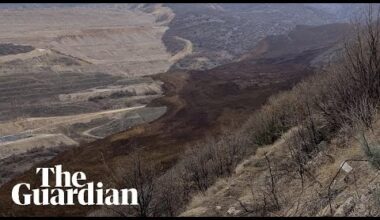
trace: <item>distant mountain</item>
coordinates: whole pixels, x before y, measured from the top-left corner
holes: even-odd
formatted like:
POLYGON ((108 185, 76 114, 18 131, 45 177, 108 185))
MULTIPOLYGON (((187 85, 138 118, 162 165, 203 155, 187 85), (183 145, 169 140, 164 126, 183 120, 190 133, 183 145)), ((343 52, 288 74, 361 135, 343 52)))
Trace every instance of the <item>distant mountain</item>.
POLYGON ((24 9, 41 8, 45 8, 64 7, 74 7, 86 5, 87 4, 79 3, 38 3, 16 3, 18 4, 12 3, 3 3, 1 4, 0 5, 0 9, 24 9))
POLYGON ((166 4, 166 6, 172 9, 175 14, 174 18, 169 25, 169 29, 164 36, 164 41, 170 52, 174 53, 178 51, 183 47, 183 43, 177 40, 176 36, 189 40, 193 43, 193 54, 180 62, 174 67, 178 68, 201 69, 206 69, 230 62, 245 53, 252 50, 257 44, 261 40, 269 35, 277 35, 286 33, 297 25, 320 25, 324 24, 349 21, 349 17, 355 14, 351 12, 357 11, 365 6, 365 4, 297 4, 166 4))
POLYGON ((22 4, 11 4, 0 4, 0 8, 16 8, 20 9, 41 8, 73 7, 108 8, 116 9, 121 11, 129 9, 138 10, 157 16, 157 20, 161 19, 170 21, 169 14, 173 11, 174 17, 169 24, 169 28, 164 35, 163 40, 168 51, 174 54, 185 48, 185 39, 192 44, 192 53, 175 64, 172 68, 187 69, 208 69, 240 59, 242 55, 252 51, 262 39, 270 35, 278 35, 285 34, 298 25, 319 25, 340 22, 347 22, 362 9, 368 6, 367 4, 320 4, 322 3, 304 4, 225 4, 221 3, 205 4, 164 4, 170 13, 158 11, 156 9, 157 4, 105 4, 63 3, 55 4, 51 3, 45 4, 34 3, 22 4))
POLYGON ((369 4, 359 3, 355 4, 351 4, 347 3, 346 4, 332 3, 314 3, 310 4, 304 4, 311 8, 315 8, 315 9, 324 11, 333 15, 337 21, 349 21, 356 15, 361 11, 365 9, 369 6, 369 4))
POLYGON ((282 56, 289 56, 309 50, 317 50, 332 47, 342 41, 349 34, 352 27, 350 24, 344 23, 336 23, 332 24, 317 26, 298 25, 288 33, 280 35, 274 35, 268 36, 261 40, 253 50, 243 56, 242 59, 252 59, 257 58, 264 59, 270 59, 282 56))

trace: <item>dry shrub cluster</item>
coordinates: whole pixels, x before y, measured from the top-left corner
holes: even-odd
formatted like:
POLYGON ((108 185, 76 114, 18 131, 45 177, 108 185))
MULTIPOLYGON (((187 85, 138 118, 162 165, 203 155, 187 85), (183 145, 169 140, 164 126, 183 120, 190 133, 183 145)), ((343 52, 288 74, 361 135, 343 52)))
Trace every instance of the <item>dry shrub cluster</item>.
POLYGON ((244 131, 239 131, 235 133, 228 133, 218 139, 210 139, 205 142, 200 143, 195 146, 190 147, 175 167, 174 167, 158 179, 160 189, 157 192, 156 206, 154 205, 157 216, 175 216, 182 210, 191 197, 194 192, 203 192, 216 181, 217 178, 227 176, 231 174, 236 166, 246 154, 247 148, 251 145, 249 137, 244 131))
POLYGON ((367 128, 371 128, 371 125, 374 118, 374 109, 379 105, 380 89, 380 41, 380 26, 379 15, 374 16, 372 7, 370 7, 364 21, 360 19, 356 25, 356 29, 354 38, 345 44, 342 56, 342 62, 331 67, 329 72, 319 76, 312 86, 317 91, 314 97, 315 106, 327 121, 332 130, 336 130, 342 127, 343 124, 348 124, 352 126, 359 123, 367 128))
POLYGON ((269 98, 268 103, 265 105, 251 116, 245 125, 245 129, 251 133, 251 137, 255 144, 260 146, 273 143, 278 138, 287 130, 296 124, 297 120, 295 116, 297 115, 296 112, 299 111, 300 105, 294 92, 290 91, 291 92, 284 92, 276 95, 269 98))
POLYGON ((212 182, 218 177, 219 177, 231 174, 234 168, 244 155, 248 140, 246 136, 229 134, 219 139, 221 140, 210 140, 205 144, 199 144, 196 146, 189 149, 181 163, 186 174, 187 174, 186 179, 189 181, 194 183, 194 188, 200 191, 205 191, 212 182))

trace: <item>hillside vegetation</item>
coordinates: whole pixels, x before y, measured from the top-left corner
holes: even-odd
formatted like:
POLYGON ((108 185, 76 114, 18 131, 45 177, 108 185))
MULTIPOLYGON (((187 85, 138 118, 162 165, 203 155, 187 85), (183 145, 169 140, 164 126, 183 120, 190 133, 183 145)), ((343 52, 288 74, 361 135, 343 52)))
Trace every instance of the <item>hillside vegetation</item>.
MULTIPOLYGON (((236 167, 231 177, 227 178, 217 174, 213 179, 220 177, 215 185, 207 190, 199 188, 202 193, 192 199, 186 210, 182 215, 187 216, 296 216, 379 216, 379 183, 378 174, 380 158, 379 134, 380 130, 377 112, 380 98, 379 39, 379 19, 374 17, 370 8, 363 25, 356 25, 356 34, 346 44, 338 62, 329 66, 326 71, 313 76, 296 86, 290 91, 272 97, 267 104, 250 119, 245 128, 253 142, 245 146, 249 148, 260 147, 254 155, 248 158, 236 167)), ((202 177, 203 182, 209 183, 211 179, 207 175, 202 177)), ((213 164, 217 161, 214 156, 206 160, 213 164)), ((199 154, 198 163, 204 158, 199 154)))
POLYGON ((346 216, 379 215, 379 192, 377 175, 380 163, 378 110, 380 98, 380 33, 379 18, 374 17, 371 7, 364 21, 355 25, 356 31, 350 40, 345 43, 339 62, 330 65, 325 71, 310 77, 297 85, 291 90, 271 97, 267 104, 250 117, 241 129, 226 131, 220 138, 198 143, 190 148, 175 166, 159 177, 152 179, 150 168, 143 165, 138 156, 135 158, 133 174, 125 179, 125 185, 136 186, 140 193, 140 205, 136 210, 114 209, 96 212, 91 215, 103 215, 107 213, 111 215, 168 216, 180 215, 189 216, 228 216, 309 216, 324 215, 346 216))

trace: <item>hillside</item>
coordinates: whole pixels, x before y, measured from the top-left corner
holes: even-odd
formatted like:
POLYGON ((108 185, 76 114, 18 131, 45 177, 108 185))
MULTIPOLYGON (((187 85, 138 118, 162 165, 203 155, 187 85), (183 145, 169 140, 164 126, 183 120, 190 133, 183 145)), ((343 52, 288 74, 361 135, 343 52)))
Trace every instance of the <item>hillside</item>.
MULTIPOLYGON (((239 62, 223 65, 207 71, 185 71, 177 70, 153 76, 154 80, 163 81, 164 97, 154 100, 148 107, 168 105, 168 110, 166 114, 157 120, 150 123, 136 126, 127 131, 121 132, 60 154, 45 164, 62 164, 67 170, 83 170, 91 179, 104 181, 104 173, 106 168, 102 161, 107 160, 107 164, 117 170, 121 167, 131 166, 130 162, 131 155, 140 152, 147 152, 143 158, 146 164, 154 167, 157 175, 172 167, 187 147, 193 143, 210 136, 218 136, 225 129, 246 120, 247 116, 264 104, 269 96, 283 90, 289 89, 302 79, 313 72, 310 62, 328 48, 331 42, 325 45, 321 44, 320 48, 310 47, 292 56, 280 56, 275 59, 248 58, 239 62)), ((14 206, 5 198, 0 207, 3 213, 11 208, 20 214, 51 215, 63 213, 67 215, 81 215, 94 209, 90 207, 70 207, 70 213, 63 207, 55 207, 48 210, 42 207, 20 207, 14 206)), ((33 169, 5 184, 0 190, 1 197, 8 198, 6 193, 13 184, 24 179, 34 180, 33 169)), ((337 41, 340 36, 336 36, 337 41)))
POLYGON ((167 4, 166 6, 171 8, 175 15, 169 24, 169 29, 165 33, 163 37, 163 41, 171 53, 179 51, 184 45, 174 37, 177 36, 192 42, 193 46, 193 53, 174 65, 172 68, 189 69, 207 69, 239 59, 242 55, 251 51, 256 47, 259 42, 268 36, 286 34, 291 30, 298 25, 319 25, 340 22, 347 22, 350 17, 341 15, 340 11, 352 12, 363 6, 359 4, 354 6, 343 6, 335 11, 328 10, 321 5, 312 6, 308 4, 193 4, 189 5, 175 4, 167 4))
MULTIPOLYGON (((196 195, 181 216, 256 216, 260 215, 271 216, 352 216, 378 216, 380 211, 378 207, 379 201, 379 171, 368 162, 360 142, 354 138, 347 140, 347 145, 342 145, 342 140, 338 138, 334 139, 329 143, 324 142, 320 144, 322 149, 316 157, 307 163, 310 174, 306 176, 302 186, 296 170, 292 170, 291 160, 291 153, 286 143, 296 131, 297 127, 283 134, 281 138, 273 144, 260 147, 255 154, 246 159, 237 166, 231 177, 221 178, 203 194, 196 195), (271 211, 269 204, 266 211, 264 201, 268 187, 270 175, 268 171, 268 166, 265 156, 269 157, 276 180, 276 191, 281 204, 281 209, 271 211), (328 187, 331 183, 332 205, 332 212, 328 198, 328 187)), ((374 127, 374 131, 367 134, 372 142, 380 139, 380 125, 378 121, 374 127)))
MULTIPOLYGON (((195 192, 185 203, 180 216, 360 216, 376 216, 380 215, 379 202, 379 146, 380 128, 378 111, 380 93, 378 68, 371 68, 374 63, 378 63, 378 36, 373 30, 379 31, 378 17, 372 18, 370 8, 366 20, 356 27, 354 37, 345 42, 345 46, 331 63, 320 73, 310 77, 299 83, 290 90, 271 97, 268 102, 243 125, 241 130, 232 137, 233 142, 226 149, 225 144, 230 139, 227 135, 216 142, 210 141, 201 143, 205 150, 197 153, 189 153, 190 158, 183 158, 183 163, 176 168, 174 175, 180 176, 189 171, 188 179, 193 181, 195 192), (232 151, 234 156, 242 158, 231 165, 228 155, 224 157, 216 152, 228 152, 232 151), (251 152, 241 156, 238 151, 251 152), (197 166, 191 170, 189 165, 197 166), (253 142, 243 141, 247 138, 253 142), (204 164, 208 164, 207 168, 203 168, 204 164)), ((187 189, 179 184, 180 191, 187 189)))
POLYGON ((166 4, 5 4, 0 6, 0 32, 0 216, 141 216, 364 216, 380 215, 378 185, 380 124, 378 112, 380 104, 380 25, 372 8, 362 4, 166 4), (83 171, 89 181, 103 182, 105 188, 137 188, 140 206, 19 206, 12 201, 10 192, 16 183, 29 182, 32 188, 40 186, 41 181, 36 174, 36 167, 49 167, 61 164, 66 171, 83 171), (368 14, 356 23, 347 23, 365 7, 368 14))

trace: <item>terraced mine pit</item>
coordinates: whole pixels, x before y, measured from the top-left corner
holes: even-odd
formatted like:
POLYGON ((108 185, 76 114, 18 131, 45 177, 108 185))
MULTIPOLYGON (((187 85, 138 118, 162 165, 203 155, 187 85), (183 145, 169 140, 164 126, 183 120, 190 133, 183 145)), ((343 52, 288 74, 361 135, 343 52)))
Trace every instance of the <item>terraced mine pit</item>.
POLYGON ((171 64, 186 54, 186 50, 176 56, 167 52, 161 38, 167 28, 165 24, 170 17, 170 10, 157 8, 148 13, 125 6, 120 9, 114 8, 90 8, 22 9, 1 10, 0 17, 0 28, 8 31, 0 33, 0 163, 9 170, 2 174, 1 185, 12 177, 30 167, 36 162, 41 162, 50 159, 59 152, 129 129, 134 126, 154 121, 166 113, 167 106, 146 107, 147 104, 163 95, 162 82, 144 76, 168 70, 171 64), (17 168, 17 164, 24 164, 23 168, 17 168), (156 21, 157 16, 161 17, 160 21, 156 21), (168 14, 164 20, 163 14, 168 14))
POLYGON ((148 75, 168 70, 172 63, 170 59, 172 55, 166 51, 166 47, 160 39, 168 28, 164 25, 171 20, 171 12, 168 8, 158 7, 149 13, 131 9, 129 5, 122 5, 120 9, 103 7, 105 8, 74 8, 36 9, 2 10, 0 17, 1 22, 0 28, 8 31, 0 33, 0 42, 8 42, 31 45, 37 48, 54 50, 88 62, 94 64, 91 68, 100 71, 118 75, 136 76, 148 75), (162 20, 163 16, 170 20, 162 20))

